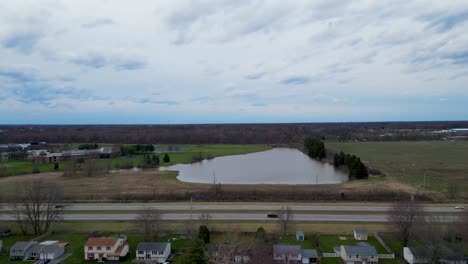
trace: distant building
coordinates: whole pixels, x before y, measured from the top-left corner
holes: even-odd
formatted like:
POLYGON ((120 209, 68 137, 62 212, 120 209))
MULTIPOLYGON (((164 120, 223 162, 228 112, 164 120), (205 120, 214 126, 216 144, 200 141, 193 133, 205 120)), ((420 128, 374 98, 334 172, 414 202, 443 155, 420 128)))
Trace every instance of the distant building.
MULTIPOLYGON (((427 248, 421 246, 419 247, 403 247, 403 256, 405 260, 408 264, 427 264, 431 263, 431 254, 427 248)), ((440 252, 440 256, 439 263, 442 264, 467 264, 467 260, 463 253, 456 252, 446 247, 439 248, 440 252)))
POLYGON ((317 264, 319 261, 319 257, 317 251, 313 249, 305 249, 301 250, 302 259, 302 263, 305 264, 317 264))
POLYGON ((85 260, 96 260, 100 262, 109 261, 118 261, 121 257, 125 257, 129 251, 129 246, 125 239, 120 237, 110 238, 92 237, 87 240, 84 246, 84 256, 85 260))
POLYGON ((210 260, 216 263, 238 264, 245 263, 249 263, 250 259, 250 256, 247 251, 240 249, 238 244, 210 244, 207 245, 208 253, 210 260))
POLYGON ((38 242, 26 241, 17 241, 10 249, 10 260, 25 260, 30 259, 30 252, 31 248, 38 242))
POLYGON ((64 247, 59 244, 59 241, 45 241, 38 244, 33 245, 29 251, 29 259, 32 260, 54 260, 60 257, 65 254, 65 252, 64 247))
POLYGON ((305 240, 305 236, 303 231, 297 231, 296 234, 296 240, 299 241, 303 241, 305 240))
POLYGON ((341 245, 340 250, 340 256, 344 263, 347 264, 365 263, 368 264, 378 264, 378 255, 376 249, 372 246, 366 243, 359 243, 355 246, 345 245, 341 245))
POLYGON ((165 263, 169 257, 171 253, 171 243, 143 242, 139 243, 136 249, 136 261, 146 263, 165 263))
POLYGON ((273 258, 276 264, 277 263, 302 263, 302 255, 301 246, 297 245, 279 245, 279 244, 273 246, 273 258))
POLYGON ((367 240, 368 238, 368 231, 365 229, 356 228, 354 231, 354 237, 355 239, 360 241, 363 240, 367 240))

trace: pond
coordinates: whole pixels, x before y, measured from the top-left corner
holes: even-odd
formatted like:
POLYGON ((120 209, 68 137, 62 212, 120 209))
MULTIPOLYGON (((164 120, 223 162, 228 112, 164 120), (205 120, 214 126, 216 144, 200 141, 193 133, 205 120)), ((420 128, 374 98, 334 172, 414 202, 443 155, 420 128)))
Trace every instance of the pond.
POLYGON ((201 183, 244 184, 330 184, 341 183, 347 181, 349 177, 345 173, 335 169, 332 165, 323 163, 312 159, 298 150, 289 148, 276 148, 271 150, 241 155, 225 156, 190 164, 181 164, 165 167, 160 167, 160 170, 167 171, 179 171, 177 179, 184 182, 201 183))

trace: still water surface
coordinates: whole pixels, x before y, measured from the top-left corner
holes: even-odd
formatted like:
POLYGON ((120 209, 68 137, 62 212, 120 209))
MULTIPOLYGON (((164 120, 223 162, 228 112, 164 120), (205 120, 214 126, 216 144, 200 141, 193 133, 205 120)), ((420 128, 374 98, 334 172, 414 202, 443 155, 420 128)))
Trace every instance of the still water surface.
POLYGON ((168 170, 179 171, 177 179, 184 182, 203 183, 213 183, 213 182, 225 184, 326 184, 341 183, 348 180, 348 175, 336 169, 331 165, 322 163, 312 159, 298 150, 289 148, 275 148, 275 149, 259 152, 249 154, 220 157, 191 164, 181 164, 165 167, 161 167, 160 170, 168 170))

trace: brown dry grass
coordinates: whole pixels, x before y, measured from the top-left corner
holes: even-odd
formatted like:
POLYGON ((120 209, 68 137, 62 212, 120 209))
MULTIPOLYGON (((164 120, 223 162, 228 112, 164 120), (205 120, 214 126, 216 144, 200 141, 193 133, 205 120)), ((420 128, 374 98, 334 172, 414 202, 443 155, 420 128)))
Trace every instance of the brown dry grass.
MULTIPOLYGON (((59 173, 45 173, 4 178, 0 178, 0 191, 8 196, 14 193, 15 185, 36 179, 41 179, 55 181, 63 185, 67 197, 77 200, 84 200, 103 201, 108 200, 110 196, 114 196, 133 194, 159 195, 176 194, 182 194, 195 191, 206 191, 212 186, 209 184, 204 184, 186 183, 178 181, 174 172, 162 172, 155 170, 144 170, 146 171, 134 172, 114 173, 92 177, 79 177, 65 178, 59 173)), ((317 190, 323 191, 353 193, 354 192, 365 192, 375 190, 391 190, 397 192, 416 193, 417 189, 391 178, 372 178, 368 180, 354 181, 341 184, 325 185, 223 185, 222 189, 227 192, 248 191, 267 191, 273 193, 277 191, 306 192, 317 190)))

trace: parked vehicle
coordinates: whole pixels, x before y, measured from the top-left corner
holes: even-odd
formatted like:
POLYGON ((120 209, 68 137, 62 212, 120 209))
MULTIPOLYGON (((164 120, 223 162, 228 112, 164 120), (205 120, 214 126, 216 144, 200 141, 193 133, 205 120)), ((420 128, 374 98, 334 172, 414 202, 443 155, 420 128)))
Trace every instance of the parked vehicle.
POLYGON ((456 206, 455 209, 460 210, 464 210, 464 206, 456 206))
POLYGON ((9 229, 5 229, 7 230, 0 230, 0 237, 6 237, 10 235, 11 234, 11 230, 9 229))

